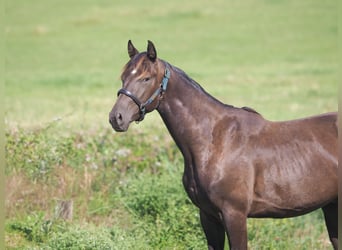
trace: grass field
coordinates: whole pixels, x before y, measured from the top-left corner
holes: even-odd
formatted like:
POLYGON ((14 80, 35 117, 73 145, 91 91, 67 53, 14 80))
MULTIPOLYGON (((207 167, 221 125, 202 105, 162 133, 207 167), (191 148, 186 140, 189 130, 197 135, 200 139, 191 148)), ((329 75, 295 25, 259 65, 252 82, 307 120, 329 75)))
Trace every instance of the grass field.
MULTIPOLYGON (((197 210, 186 197, 181 181, 183 164, 181 156, 156 112, 149 114, 142 123, 132 125, 127 133, 119 134, 112 131, 108 122, 108 114, 115 100, 116 92, 120 86, 121 69, 128 59, 126 45, 131 38, 138 49, 145 50, 148 39, 153 41, 160 57, 181 68, 218 99, 235 106, 251 106, 269 120, 287 120, 337 110, 337 1, 254 0, 230 1, 217 0, 183 1, 132 0, 36 1, 17 0, 5 2, 5 104, 6 152, 6 208, 5 243, 7 249, 206 249, 205 240, 199 222, 197 210), (55 210, 59 200, 73 200, 73 221, 63 221, 56 218, 55 210)), ((249 249, 331 249, 321 211, 301 217, 281 220, 248 220, 249 249)))

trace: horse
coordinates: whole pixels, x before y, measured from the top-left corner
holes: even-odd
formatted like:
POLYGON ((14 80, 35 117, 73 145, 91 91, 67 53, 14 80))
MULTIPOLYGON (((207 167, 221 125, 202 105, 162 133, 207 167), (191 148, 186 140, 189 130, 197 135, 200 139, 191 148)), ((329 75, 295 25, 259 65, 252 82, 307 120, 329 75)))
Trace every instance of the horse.
POLYGON ((124 67, 121 75, 122 87, 117 93, 118 97, 109 115, 109 122, 114 130, 120 132, 127 131, 131 122, 141 122, 147 113, 157 110, 184 158, 184 172, 182 180, 185 189, 192 202, 199 208, 200 220, 207 241, 208 249, 224 249, 226 234, 231 249, 248 249, 247 232, 247 218, 283 218, 299 216, 322 208, 329 237, 334 249, 338 249, 338 144, 337 113, 333 112, 289 121, 276 122, 267 120, 255 110, 246 107, 240 108, 222 103, 209 94, 183 71, 158 57, 154 44, 148 40, 147 51, 140 53, 129 39, 128 44, 128 54, 130 59, 124 67))

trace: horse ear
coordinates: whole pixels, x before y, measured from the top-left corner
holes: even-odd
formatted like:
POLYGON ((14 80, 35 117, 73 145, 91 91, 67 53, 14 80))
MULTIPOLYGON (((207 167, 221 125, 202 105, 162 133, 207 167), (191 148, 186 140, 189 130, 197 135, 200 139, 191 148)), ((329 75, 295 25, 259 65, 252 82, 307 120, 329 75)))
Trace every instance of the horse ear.
POLYGON ((150 40, 148 40, 147 55, 149 59, 153 62, 155 61, 157 57, 157 53, 154 45, 150 40))
POLYGON ((134 46, 131 41, 130 39, 128 42, 128 54, 130 58, 134 57, 135 55, 139 53, 139 52, 134 46))

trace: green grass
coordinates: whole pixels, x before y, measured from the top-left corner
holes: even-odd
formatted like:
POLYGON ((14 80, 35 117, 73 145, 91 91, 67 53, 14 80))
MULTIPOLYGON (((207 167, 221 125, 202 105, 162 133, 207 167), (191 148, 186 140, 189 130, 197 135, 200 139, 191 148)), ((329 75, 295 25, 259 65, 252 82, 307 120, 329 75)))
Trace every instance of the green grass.
MULTIPOLYGON (((121 69, 128 59, 126 47, 128 39, 132 39, 137 48, 145 50, 148 39, 153 41, 160 57, 181 68, 197 81, 210 93, 222 101, 237 106, 251 106, 269 120, 287 120, 324 112, 337 110, 337 3, 320 1, 250 0, 240 1, 206 0, 194 2, 174 1, 89 1, 18 1, 5 2, 5 42, 6 48, 5 95, 4 100, 6 135, 6 248, 11 249, 139 249, 206 249, 205 240, 199 222, 197 210, 184 193, 181 181, 183 164, 181 156, 156 112, 148 115, 142 124, 132 124, 127 134, 118 134, 112 131, 108 123, 108 114, 115 100, 116 92, 119 87, 121 69), (53 214, 58 200, 74 200, 74 217, 72 222, 59 221, 53 214)), ((302 217, 282 220, 254 219, 248 221, 250 249, 331 249, 325 229, 322 214, 318 211, 302 217)))

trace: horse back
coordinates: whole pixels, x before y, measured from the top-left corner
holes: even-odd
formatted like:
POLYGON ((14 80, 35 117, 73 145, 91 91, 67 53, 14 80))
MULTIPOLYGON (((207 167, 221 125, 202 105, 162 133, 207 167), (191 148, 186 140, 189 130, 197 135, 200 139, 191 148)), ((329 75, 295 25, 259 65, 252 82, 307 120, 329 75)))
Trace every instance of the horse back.
POLYGON ((337 160, 338 150, 338 121, 337 112, 330 112, 332 113, 327 113, 299 120, 299 125, 296 126, 302 127, 301 130, 308 129, 312 137, 312 138, 316 139, 315 142, 320 144, 326 148, 337 160))

